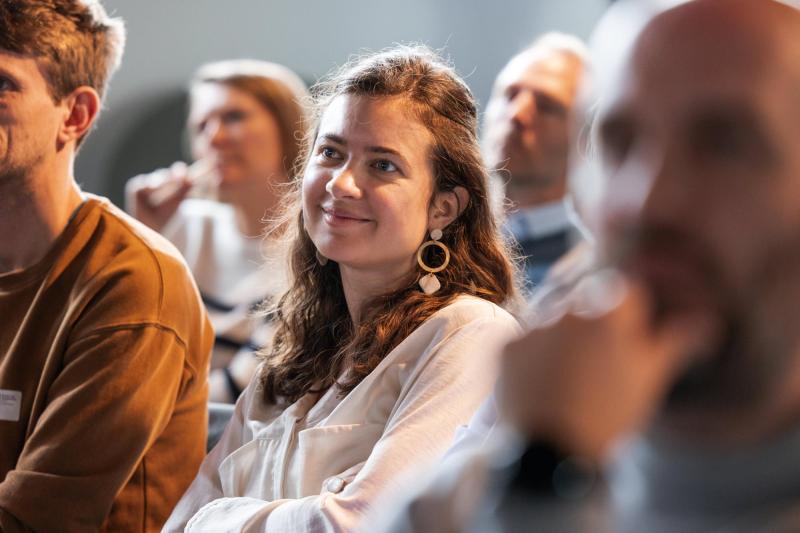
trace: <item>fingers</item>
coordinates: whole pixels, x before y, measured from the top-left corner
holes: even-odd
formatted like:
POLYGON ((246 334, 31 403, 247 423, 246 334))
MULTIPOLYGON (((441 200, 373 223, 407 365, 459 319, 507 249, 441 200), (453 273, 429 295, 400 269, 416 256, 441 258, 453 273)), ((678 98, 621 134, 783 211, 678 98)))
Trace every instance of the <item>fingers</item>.
POLYGON ((696 312, 670 320, 662 326, 657 334, 659 343, 666 356, 670 357, 675 374, 699 358, 706 358, 712 356, 716 351, 722 340, 723 334, 723 326, 719 319, 709 313, 696 312))
MULTIPOLYGON (((569 299, 569 308, 571 313, 587 318, 598 318, 611 312, 622 305, 624 301, 631 299, 636 300, 636 308, 647 305, 645 293, 637 286, 632 287, 622 274, 612 269, 604 269, 585 276, 576 286, 569 299)), ((632 307, 633 303, 626 303, 627 307, 632 307)))
POLYGON ((169 209, 171 206, 179 204, 185 197, 192 187, 192 182, 187 179, 173 179, 163 184, 156 188, 146 188, 141 191, 141 199, 146 202, 149 208, 154 209, 169 209))
POLYGON ((183 198, 191 187, 192 183, 187 171, 187 165, 182 162, 175 162, 167 169, 162 169, 153 173, 148 176, 147 185, 141 189, 142 195, 147 202, 148 207, 156 209, 163 204, 169 203, 183 198))
POLYGON ((148 174, 137 176, 131 179, 126 186, 126 208, 128 212, 152 228, 160 231, 172 216, 193 186, 186 163, 176 162, 166 169, 160 169, 148 174))
POLYGON ((545 324, 541 323, 507 346, 501 362, 501 379, 498 390, 501 411, 506 419, 524 433, 561 439, 572 449, 600 456, 618 439, 645 425, 661 403, 670 385, 699 351, 706 352, 716 345, 721 329, 710 312, 687 314, 653 325, 653 297, 642 283, 613 271, 601 271, 591 275, 577 285, 558 315, 545 324))
POLYGON ((568 308, 570 313, 583 319, 603 321, 610 320, 656 347, 656 352, 680 365, 684 363, 685 359, 711 351, 721 337, 721 327, 717 318, 709 311, 687 311, 674 317, 668 318, 662 323, 653 324, 653 299, 648 289, 640 282, 634 279, 627 278, 613 269, 605 269, 585 277, 576 287, 570 297, 568 308))

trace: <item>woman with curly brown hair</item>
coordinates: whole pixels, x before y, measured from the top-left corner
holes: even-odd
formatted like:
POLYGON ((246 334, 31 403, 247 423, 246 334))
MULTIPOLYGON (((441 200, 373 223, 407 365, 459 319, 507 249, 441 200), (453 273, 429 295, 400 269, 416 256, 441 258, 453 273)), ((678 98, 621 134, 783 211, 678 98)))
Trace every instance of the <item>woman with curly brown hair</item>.
POLYGON ((400 47, 359 59, 316 87, 317 116, 284 229, 291 243, 290 285, 273 310, 277 330, 258 377, 238 402, 232 421, 168 523, 166 530, 335 531, 354 529, 379 492, 389 487, 407 468, 428 464, 447 448, 458 425, 465 423, 492 386, 495 375, 490 345, 517 332, 516 320, 499 306, 515 298, 515 270, 492 216, 487 195, 487 177, 476 140, 476 106, 468 87, 438 56, 423 47, 400 47))

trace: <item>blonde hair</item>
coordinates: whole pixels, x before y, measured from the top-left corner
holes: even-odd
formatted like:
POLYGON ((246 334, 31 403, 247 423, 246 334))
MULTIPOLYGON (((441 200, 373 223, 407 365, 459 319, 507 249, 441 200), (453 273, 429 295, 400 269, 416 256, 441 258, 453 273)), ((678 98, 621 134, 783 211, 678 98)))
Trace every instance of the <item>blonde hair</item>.
POLYGON ((196 72, 190 83, 190 94, 195 87, 207 83, 222 84, 242 91, 252 96, 275 117, 279 127, 284 158, 284 166, 287 176, 293 175, 303 144, 302 138, 307 126, 306 106, 310 97, 305 84, 300 77, 287 67, 274 63, 264 61, 245 59, 238 59, 215 62, 203 65, 196 72))

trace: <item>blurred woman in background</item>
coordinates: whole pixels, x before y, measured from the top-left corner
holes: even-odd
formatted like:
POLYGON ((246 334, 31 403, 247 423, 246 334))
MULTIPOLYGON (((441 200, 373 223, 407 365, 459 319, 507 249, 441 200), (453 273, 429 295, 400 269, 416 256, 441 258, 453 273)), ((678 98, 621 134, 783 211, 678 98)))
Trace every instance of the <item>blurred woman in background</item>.
POLYGON ((303 81, 287 68, 277 64, 250 60, 229 60, 205 65, 199 69, 190 85, 190 106, 188 126, 194 163, 190 166, 178 161, 170 167, 131 179, 126 186, 127 210, 136 217, 171 240, 184 255, 193 273, 209 312, 216 334, 210 379, 210 401, 234 402, 250 380, 258 363, 253 353, 267 344, 272 329, 265 317, 256 317, 253 311, 274 292, 283 278, 274 259, 275 247, 272 241, 263 239, 267 221, 274 218, 298 155, 306 122, 303 104, 308 95, 303 81))

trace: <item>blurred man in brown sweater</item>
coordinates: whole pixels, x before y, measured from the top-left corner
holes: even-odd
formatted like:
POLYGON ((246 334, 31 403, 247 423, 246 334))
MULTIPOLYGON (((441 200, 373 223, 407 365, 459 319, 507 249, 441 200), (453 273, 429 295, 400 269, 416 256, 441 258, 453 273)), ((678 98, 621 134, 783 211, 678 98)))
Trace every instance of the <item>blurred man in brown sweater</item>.
POLYGON ((81 192, 72 175, 76 150, 97 117, 108 78, 119 63, 124 39, 122 21, 110 19, 95 0, 4 0, 0 7, 0 299, 0 531, 157 531, 196 472, 204 453, 208 358, 213 337, 191 276, 173 246, 102 199, 81 192))

